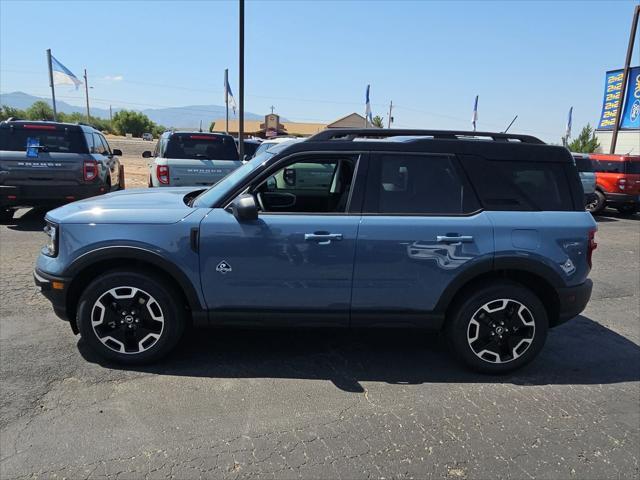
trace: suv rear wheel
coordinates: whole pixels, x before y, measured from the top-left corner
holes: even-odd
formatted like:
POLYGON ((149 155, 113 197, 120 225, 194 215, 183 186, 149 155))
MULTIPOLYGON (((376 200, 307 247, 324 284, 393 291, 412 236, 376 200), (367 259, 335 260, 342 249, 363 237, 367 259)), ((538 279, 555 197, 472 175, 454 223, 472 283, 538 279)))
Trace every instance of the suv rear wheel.
POLYGON ((586 205, 586 210, 593 214, 598 214, 604 210, 606 203, 606 199, 604 195, 601 191, 597 190, 596 191, 592 201, 586 205))
POLYGON ((104 358, 127 364, 138 364, 156 361, 171 351, 182 336, 185 324, 185 312, 177 300, 181 296, 170 285, 145 272, 125 271, 120 270, 108 273, 93 281, 80 296, 77 318, 77 323, 82 337, 94 351, 104 358))
POLYGON ((541 301, 533 292, 519 284, 505 281, 473 290, 454 310, 448 321, 446 330, 451 347, 457 356, 472 369, 485 373, 506 373, 527 364, 536 357, 545 342, 548 328, 548 320, 546 311, 541 301))

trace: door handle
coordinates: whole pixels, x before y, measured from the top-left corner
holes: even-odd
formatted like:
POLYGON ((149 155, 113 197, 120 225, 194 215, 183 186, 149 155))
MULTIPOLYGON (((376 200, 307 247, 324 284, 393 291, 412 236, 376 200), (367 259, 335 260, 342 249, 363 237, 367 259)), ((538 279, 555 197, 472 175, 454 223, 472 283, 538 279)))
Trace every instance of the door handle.
POLYGON ((326 245, 330 244, 332 240, 340 241, 344 238, 342 234, 326 233, 308 233, 304 235, 305 241, 314 241, 321 245, 326 245))
POLYGON ((441 235, 436 236, 436 241, 440 243, 467 243, 473 241, 473 236, 461 236, 441 235))

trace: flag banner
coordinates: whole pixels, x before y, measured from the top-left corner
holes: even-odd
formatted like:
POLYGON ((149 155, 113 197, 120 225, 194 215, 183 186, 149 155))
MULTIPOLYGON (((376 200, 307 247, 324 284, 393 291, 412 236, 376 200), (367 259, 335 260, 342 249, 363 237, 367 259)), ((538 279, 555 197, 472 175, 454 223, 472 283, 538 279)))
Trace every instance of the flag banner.
POLYGON ((477 95, 475 98, 474 107, 472 115, 472 123, 474 131, 475 131, 476 127, 476 123, 478 119, 478 100, 479 96, 477 95))
POLYGON ((53 77, 53 81, 55 85, 62 84, 73 85, 77 89, 79 85, 84 84, 74 74, 51 55, 52 71, 53 77))
POLYGON ((640 66, 630 68, 629 72, 626 96, 620 127, 622 129, 640 129, 640 66))
POLYGON ((367 85, 365 102, 366 100, 365 109, 365 116, 368 121, 371 122, 373 121, 371 108, 370 101, 370 85, 367 85))
POLYGON ((565 134, 565 138, 567 139, 571 136, 572 124, 572 115, 573 107, 570 107, 570 110, 569 110, 567 122, 565 134))
POLYGON ((227 84, 225 85, 227 97, 227 100, 229 104, 232 108, 234 114, 236 113, 237 105, 232 93, 231 87, 230 86, 227 81, 227 84))

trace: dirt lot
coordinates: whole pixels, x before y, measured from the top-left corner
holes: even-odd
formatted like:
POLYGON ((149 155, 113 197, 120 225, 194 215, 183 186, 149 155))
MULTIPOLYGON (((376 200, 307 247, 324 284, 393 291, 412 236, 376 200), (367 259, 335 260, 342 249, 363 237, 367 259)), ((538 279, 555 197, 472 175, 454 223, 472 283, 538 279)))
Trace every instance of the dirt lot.
POLYGON ((120 159, 125 168, 126 188, 146 188, 148 185, 148 180, 149 172, 147 159, 142 158, 142 152, 146 150, 153 151, 157 141, 144 141, 140 139, 129 139, 124 137, 108 136, 107 139, 111 148, 116 148, 122 151, 123 155, 120 159))
POLYGON ((594 255, 594 297, 583 315, 551 331, 544 351, 534 363, 512 375, 497 377, 472 374, 453 363, 437 336, 407 332, 356 334, 345 332, 268 332, 200 331, 189 335, 175 354, 159 364, 143 368, 127 368, 99 361, 55 314, 33 285, 32 270, 35 258, 44 241, 42 213, 23 211, 14 223, 0 226, 0 478, 270 478, 615 479, 640 479, 640 330, 639 293, 640 215, 628 220, 614 215, 599 218, 598 248, 594 255))

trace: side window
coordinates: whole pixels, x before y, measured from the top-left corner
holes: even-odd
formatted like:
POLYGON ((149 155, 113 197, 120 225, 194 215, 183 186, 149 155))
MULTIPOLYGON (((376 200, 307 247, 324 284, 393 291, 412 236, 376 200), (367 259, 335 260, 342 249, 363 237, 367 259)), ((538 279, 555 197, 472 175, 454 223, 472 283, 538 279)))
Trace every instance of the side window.
POLYGON ((391 214, 458 215, 477 211, 479 206, 474 194, 454 163, 453 158, 445 156, 394 154, 381 154, 374 157, 369 170, 364 212, 384 215, 391 214))
POLYGON ((93 136, 94 144, 94 148, 93 153, 105 155, 109 153, 108 152, 103 144, 99 134, 94 133, 93 136))
POLYGON ((596 171, 606 173, 624 173, 624 162, 620 161, 614 161, 598 160, 594 162, 596 166, 596 171))
POLYGON ((111 150, 109 145, 106 139, 103 135, 99 135, 100 138, 103 145, 103 147, 106 153, 104 153, 109 155, 111 154, 111 150))
POLYGON ((87 143, 88 151, 91 153, 95 153, 94 146, 94 139, 93 134, 84 132, 84 136, 87 143))
POLYGON ((308 158, 290 164, 276 171, 267 179, 253 189, 262 212, 301 213, 342 213, 346 211, 351 190, 357 157, 351 156, 333 156, 327 157, 308 158))

